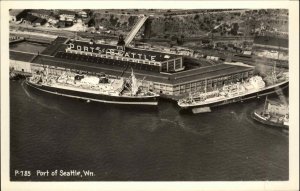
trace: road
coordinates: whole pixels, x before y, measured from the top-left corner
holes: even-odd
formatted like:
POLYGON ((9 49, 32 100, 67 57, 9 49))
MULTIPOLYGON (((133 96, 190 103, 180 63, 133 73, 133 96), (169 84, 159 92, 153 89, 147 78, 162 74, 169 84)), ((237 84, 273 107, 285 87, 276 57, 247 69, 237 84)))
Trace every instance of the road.
POLYGON ((90 38, 99 39, 117 39, 117 36, 110 35, 106 34, 93 34, 85 32, 75 32, 66 30, 62 30, 55 28, 47 27, 35 27, 28 25, 22 25, 10 24, 10 30, 13 31, 24 31, 40 33, 45 34, 60 36, 70 38, 74 38, 77 36, 84 38, 87 38, 92 39, 90 38))

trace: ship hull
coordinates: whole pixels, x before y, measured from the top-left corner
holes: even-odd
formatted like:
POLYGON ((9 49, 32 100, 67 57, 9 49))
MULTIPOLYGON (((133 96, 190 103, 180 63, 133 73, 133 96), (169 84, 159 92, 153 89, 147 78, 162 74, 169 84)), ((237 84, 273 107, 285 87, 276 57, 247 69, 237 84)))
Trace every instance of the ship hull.
POLYGON ((289 127, 288 125, 281 124, 283 123, 278 123, 270 121, 265 119, 255 111, 254 111, 251 116, 253 119, 263 124, 270 126, 281 128, 283 129, 287 129, 288 131, 289 127))
POLYGON ((257 98, 268 95, 287 88, 289 84, 289 81, 286 81, 282 83, 268 87, 256 92, 252 92, 247 94, 242 94, 242 95, 231 98, 222 99, 211 103, 207 103, 191 105, 187 106, 179 106, 183 109, 187 109, 206 108, 211 108, 219 106, 226 105, 232 103, 241 102, 252 99, 257 98))
POLYGON ((44 85, 37 84, 33 83, 28 80, 26 80, 26 84, 30 87, 35 89, 38 90, 52 94, 68 97, 80 99, 88 101, 100 102, 105 103, 115 104, 132 105, 151 105, 155 106, 158 105, 158 96, 144 96, 146 97, 138 96, 134 97, 124 96, 113 96, 101 94, 96 94, 79 91, 58 88, 44 85))

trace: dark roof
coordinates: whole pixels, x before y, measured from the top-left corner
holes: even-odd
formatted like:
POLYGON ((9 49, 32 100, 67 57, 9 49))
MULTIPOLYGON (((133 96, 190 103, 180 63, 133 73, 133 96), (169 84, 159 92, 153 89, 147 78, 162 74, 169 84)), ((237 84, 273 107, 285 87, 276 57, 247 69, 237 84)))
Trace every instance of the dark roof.
MULTIPOLYGON (((216 78, 222 76, 230 75, 235 73, 248 71, 253 69, 252 67, 248 67, 224 64, 217 65, 208 67, 199 68, 195 70, 191 70, 171 75, 149 71, 143 70, 139 70, 135 69, 135 72, 138 78, 143 79, 145 76, 147 80, 149 80, 160 83, 173 84, 180 84, 188 82, 203 80, 207 79, 216 78)), ((104 72, 108 74, 115 75, 120 75, 123 69, 119 67, 110 65, 100 65, 96 63, 87 62, 83 61, 78 61, 74 62, 74 60, 63 59, 55 57, 48 57, 40 55, 34 60, 34 63, 44 64, 49 65, 87 71, 92 72, 104 72)), ((124 73, 130 74, 130 70, 128 70, 124 73)))
POLYGON ((16 60, 20 61, 29 62, 32 60, 35 55, 36 54, 30 53, 26 53, 14 51, 9 51, 9 58, 12 60, 16 60))
MULTIPOLYGON (((134 48, 126 47, 125 51, 129 53, 144 54, 148 56, 156 56, 155 60, 158 61, 165 61, 170 60, 175 58, 179 58, 183 56, 169 53, 158 52, 149 50, 139 49, 134 48), (163 57, 167 55, 171 57, 169 58, 165 58, 163 57)), ((72 43, 76 46, 79 45, 83 47, 83 46, 94 47, 99 47, 102 49, 116 49, 116 45, 98 44, 89 44, 89 42, 81 41, 74 41, 70 43, 72 43)))
POLYGON ((236 65, 226 64, 218 64, 216 65, 198 68, 196 69, 178 73, 176 73, 172 76, 174 84, 179 84, 188 81, 196 81, 214 78, 218 78, 219 77, 233 74, 241 72, 245 72, 248 71, 253 70, 253 67, 249 67, 236 65))
POLYGON ((37 23, 41 23, 42 24, 46 22, 46 19, 39 18, 37 19, 33 22, 34 24, 37 23))
POLYGON ((33 22, 37 19, 39 18, 35 16, 30 14, 27 14, 26 18, 24 19, 31 22, 33 22))
MULTIPOLYGON (((54 66, 79 70, 91 72, 95 73, 99 73, 103 72, 107 74, 114 75, 120 75, 122 72, 124 68, 108 65, 100 65, 96 63, 87 62, 83 61, 77 61, 59 58, 40 55, 35 58, 33 62, 39 64, 54 66)), ((168 75, 150 71, 140 70, 135 69, 134 71, 136 75, 139 79, 143 79, 145 76, 147 80, 149 80, 164 83, 170 83, 170 81, 168 81, 168 75)), ((128 70, 124 72, 124 76, 127 77, 130 75, 131 71, 132 70, 128 70)))
MULTIPOLYGON (((134 71, 136 75, 139 79, 143 79, 145 77, 146 80, 148 80, 160 83, 171 84, 183 84, 189 82, 215 78, 232 74, 242 72, 253 70, 253 67, 240 66, 236 65, 224 64, 220 64, 212 66, 199 68, 178 73, 173 74, 169 74, 159 73, 152 71, 141 70, 135 69, 134 71)), ((96 73, 104 72, 104 73, 112 75, 120 75, 124 69, 116 66, 102 64, 100 65, 96 63, 89 62, 83 61, 77 61, 47 56, 39 55, 31 62, 40 64, 53 66, 73 69, 86 71, 96 73)), ((10 59, 20 60, 25 61, 30 61, 34 55, 29 53, 24 53, 14 52, 10 51, 10 59), (28 58, 25 60, 23 59, 28 58)), ((131 70, 126 70, 123 75, 126 77, 130 75, 131 70)))
POLYGON ((63 10, 59 10, 59 14, 62 15, 60 14, 73 15, 75 16, 76 12, 75 11, 63 10))
POLYGON ((58 37, 53 41, 52 42, 48 47, 47 45, 47 48, 41 53, 44 54, 49 55, 53 55, 57 52, 59 51, 63 51, 64 50, 66 45, 64 44, 63 43, 68 39, 65 37, 58 37))
POLYGON ((288 48, 288 39, 275 37, 267 36, 258 36, 254 38, 254 44, 264 45, 273 46, 279 47, 288 48))

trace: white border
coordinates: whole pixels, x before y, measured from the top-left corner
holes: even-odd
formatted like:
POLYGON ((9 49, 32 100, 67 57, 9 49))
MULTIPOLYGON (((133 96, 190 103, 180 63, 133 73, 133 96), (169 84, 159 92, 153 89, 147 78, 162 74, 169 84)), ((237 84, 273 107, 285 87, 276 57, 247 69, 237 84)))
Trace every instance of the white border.
POLYGON ((173 190, 240 190, 276 190, 280 191, 289 190, 298 190, 299 184, 299 107, 299 17, 299 1, 199 1, 100 1, 77 1, 73 2, 67 1, 49 1, 45 2, 37 1, 1 1, 1 190, 31 190, 90 190, 131 190, 173 190), (7 10, 11 8, 18 9, 26 8, 45 8, 49 9, 70 8, 74 9, 93 8, 93 9, 100 8, 117 8, 124 9, 128 8, 167 9, 180 9, 184 8, 188 9, 223 8, 284 8, 289 9, 289 20, 290 24, 289 28, 290 34, 289 44, 290 64, 290 103, 290 117, 289 148, 289 167, 290 181, 256 181, 220 182, 10 182, 9 179, 9 86, 8 66, 9 60, 8 54, 9 50, 8 41, 8 31, 9 33, 8 21, 9 15, 7 10))

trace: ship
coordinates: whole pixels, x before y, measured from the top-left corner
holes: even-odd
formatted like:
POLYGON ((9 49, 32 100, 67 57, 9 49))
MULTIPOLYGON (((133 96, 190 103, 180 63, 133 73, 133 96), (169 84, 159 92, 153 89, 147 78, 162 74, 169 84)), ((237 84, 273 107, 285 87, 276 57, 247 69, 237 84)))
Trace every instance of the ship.
POLYGON ((288 87, 289 83, 288 72, 282 73, 281 77, 276 76, 275 66, 271 76, 271 82, 266 83, 261 76, 257 75, 250 77, 246 79, 241 82, 237 82, 224 85, 220 88, 213 88, 215 89, 207 92, 207 81, 205 84, 204 92, 197 92, 191 93, 186 97, 178 100, 178 105, 183 109, 191 109, 193 113, 199 113, 210 112, 211 108, 232 103, 238 102, 242 102, 246 100, 257 98, 271 94, 275 93, 288 87))
POLYGON ((279 103, 279 102, 270 102, 266 96, 266 100, 263 109, 256 109, 251 115, 253 119, 259 122, 270 126, 282 128, 282 129, 287 130, 289 129, 289 110, 287 105, 279 103))
POLYGON ((155 106, 159 104, 158 103, 159 94, 140 88, 140 87, 132 69, 131 75, 129 78, 119 77, 109 77, 105 74, 97 75, 90 75, 71 72, 65 72, 60 75, 49 74, 47 68, 43 71, 38 71, 30 77, 26 78, 26 84, 31 87, 38 90, 49 93, 67 97, 80 99, 85 100, 88 102, 100 102, 114 104, 137 105, 151 105, 155 106))

